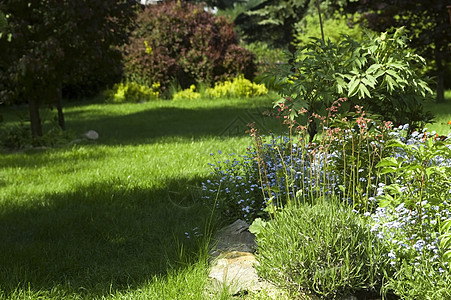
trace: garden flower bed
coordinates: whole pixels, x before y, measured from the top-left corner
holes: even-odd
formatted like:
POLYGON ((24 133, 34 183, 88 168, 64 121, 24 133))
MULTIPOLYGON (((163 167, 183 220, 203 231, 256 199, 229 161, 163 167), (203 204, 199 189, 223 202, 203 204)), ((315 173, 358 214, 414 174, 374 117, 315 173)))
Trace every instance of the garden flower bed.
MULTIPOLYGON (((255 129, 249 130, 255 141, 254 146, 248 147, 245 155, 227 154, 211 154, 216 160, 212 165, 212 178, 203 183, 205 201, 215 201, 217 210, 226 218, 232 219, 241 218, 249 222, 254 221, 253 229, 257 236, 258 245, 257 256, 261 265, 258 272, 269 280, 293 290, 299 290, 329 297, 366 290, 385 295, 396 295, 408 299, 421 299, 427 295, 435 295, 436 299, 445 299, 450 296, 449 281, 450 270, 449 257, 445 253, 449 246, 443 242, 447 231, 444 225, 451 217, 449 206, 451 199, 451 139, 439 140, 434 132, 418 131, 409 134, 407 125, 396 127, 389 123, 381 123, 366 118, 362 109, 360 114, 346 120, 338 128, 325 123, 322 134, 312 143, 307 142, 308 132, 304 129, 285 136, 259 136, 255 129), (335 206, 333 198, 349 205, 370 233, 373 249, 368 255, 373 263, 379 261, 371 271, 377 273, 364 275, 365 280, 352 283, 339 276, 345 276, 343 272, 331 275, 331 268, 314 273, 315 281, 301 280, 297 272, 316 261, 344 252, 350 244, 345 243, 321 254, 310 253, 306 261, 299 261, 299 253, 306 245, 296 245, 290 250, 271 248, 271 253, 286 251, 277 261, 273 256, 267 256, 269 245, 284 244, 283 236, 288 232, 293 236, 323 236, 317 229, 301 226, 293 220, 289 221, 285 212, 329 203, 331 207, 335 206), (337 283, 331 292, 326 285, 317 285, 320 281, 337 283), (277 222, 280 232, 268 231, 272 222, 277 222), (295 263, 300 265, 288 272, 286 266, 295 263), (279 270, 277 275, 269 269, 279 270), (371 285, 366 280, 372 278, 371 285)), ((356 238, 357 232, 344 231, 351 239, 356 238)))

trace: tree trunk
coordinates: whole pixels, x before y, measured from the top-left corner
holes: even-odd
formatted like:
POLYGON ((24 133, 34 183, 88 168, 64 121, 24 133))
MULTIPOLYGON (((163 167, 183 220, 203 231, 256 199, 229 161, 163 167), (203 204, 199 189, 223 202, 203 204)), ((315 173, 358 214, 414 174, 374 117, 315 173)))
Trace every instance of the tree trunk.
POLYGON ((445 68, 441 56, 438 52, 438 50, 436 50, 435 56, 437 72, 436 74, 437 76, 437 80, 436 78, 437 84, 436 91, 437 95, 436 102, 438 103, 442 103, 445 101, 444 98, 444 80, 445 68))
POLYGON ((65 121, 62 106, 62 85, 61 83, 57 86, 56 91, 56 97, 57 95, 56 102, 56 106, 58 113, 58 123, 62 130, 66 130, 65 121))
POLYGON ((29 106, 30 122, 32 137, 34 138, 43 136, 42 135, 42 128, 41 121, 39 113, 39 105, 37 99, 34 98, 30 98, 28 102, 29 106))

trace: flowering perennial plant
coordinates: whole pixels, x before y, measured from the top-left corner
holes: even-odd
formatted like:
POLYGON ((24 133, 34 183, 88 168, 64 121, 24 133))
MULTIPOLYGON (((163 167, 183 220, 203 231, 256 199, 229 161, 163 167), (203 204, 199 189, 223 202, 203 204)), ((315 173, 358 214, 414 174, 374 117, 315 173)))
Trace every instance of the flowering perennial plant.
MULTIPOLYGON (((203 196, 208 205, 216 201, 216 209, 227 219, 241 218, 247 221, 251 221, 257 217, 266 205, 258 184, 258 171, 250 155, 237 155, 231 152, 225 160, 209 164, 213 168, 212 177, 202 184, 203 196)), ((212 152, 210 156, 216 156, 212 152)), ((220 150, 218 155, 222 155, 220 150)))
POLYGON ((375 233, 378 238, 387 245, 390 251, 387 255, 391 260, 391 265, 395 271, 399 269, 404 261, 408 262, 412 265, 417 266, 421 264, 424 259, 435 266, 438 272, 443 273, 450 263, 441 260, 440 253, 439 239, 440 235, 438 228, 440 223, 451 218, 451 212, 444 207, 448 206, 447 201, 441 206, 429 206, 425 199, 421 213, 407 208, 403 202, 395 208, 385 208, 379 207, 371 216, 373 223, 371 231, 375 233))

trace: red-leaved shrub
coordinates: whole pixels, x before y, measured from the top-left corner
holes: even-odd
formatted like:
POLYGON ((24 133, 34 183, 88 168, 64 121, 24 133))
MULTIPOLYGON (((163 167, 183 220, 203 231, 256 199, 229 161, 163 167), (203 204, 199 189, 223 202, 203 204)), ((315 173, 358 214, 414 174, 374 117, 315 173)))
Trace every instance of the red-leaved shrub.
POLYGON ((203 7, 192 3, 167 1, 159 4, 149 6, 140 13, 137 19, 137 27, 132 33, 129 45, 124 48, 124 55, 125 63, 124 70, 128 79, 149 85, 155 82, 159 82, 163 91, 168 87, 171 81, 175 79, 184 89, 193 84, 201 82, 210 85, 216 81, 235 77, 240 74, 244 74, 246 78, 253 79, 255 71, 254 56, 251 52, 237 45, 237 38, 232 21, 225 18, 216 16, 209 12, 205 11, 203 7))

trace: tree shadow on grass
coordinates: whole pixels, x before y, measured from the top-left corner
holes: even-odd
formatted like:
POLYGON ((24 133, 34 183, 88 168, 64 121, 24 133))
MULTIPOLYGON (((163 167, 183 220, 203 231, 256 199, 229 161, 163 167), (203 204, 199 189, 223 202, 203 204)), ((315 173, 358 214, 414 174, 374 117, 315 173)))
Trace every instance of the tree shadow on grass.
POLYGON ((140 144, 151 143, 158 139, 171 137, 178 138, 188 138, 196 140, 207 137, 214 137, 247 136, 248 124, 253 123, 264 132, 275 131, 280 131, 280 121, 263 115, 267 107, 237 108, 230 107, 205 109, 193 109, 164 107, 150 109, 126 115, 101 116, 88 120, 79 121, 68 112, 68 128, 77 132, 85 132, 89 130, 96 130, 100 136, 98 143, 111 145, 140 144))
POLYGON ((193 228, 198 227, 200 232, 209 216, 209 210, 198 201, 187 186, 198 184, 202 179, 189 180, 182 178, 170 182, 163 188, 152 190, 135 189, 112 182, 98 182, 76 188, 73 192, 47 195, 27 207, 4 206, 0 213, 0 296, 2 291, 8 295, 18 288, 35 291, 50 291, 56 287, 66 294, 80 294, 84 296, 95 297, 105 295, 114 290, 119 290, 139 286, 156 275, 165 275, 169 266, 174 267, 180 263, 179 249, 182 244, 185 252, 191 254, 184 258, 196 259, 199 240, 193 239, 193 228), (191 239, 186 239, 185 232, 190 233, 191 239), (181 191, 176 194, 170 191, 181 191))

